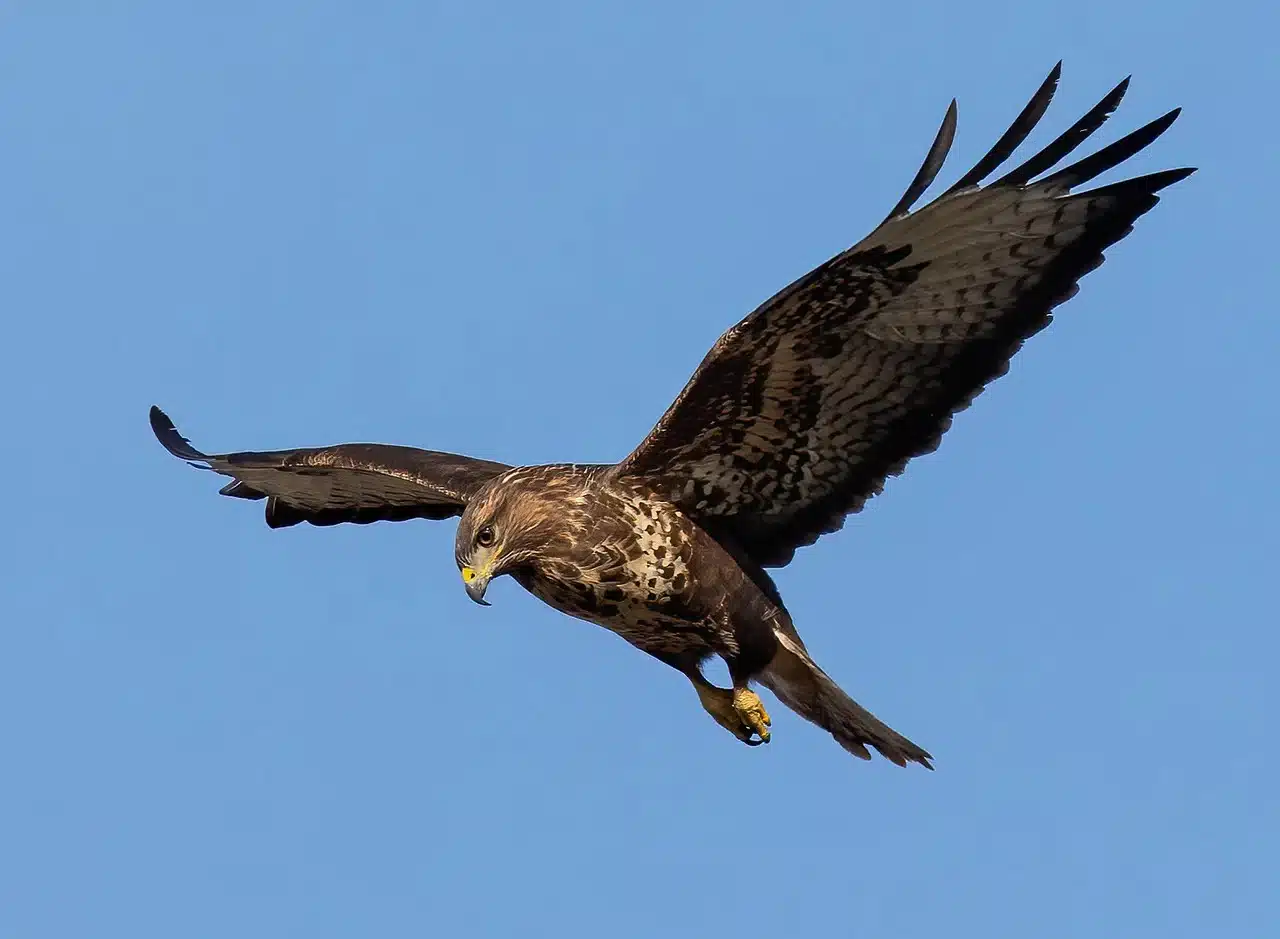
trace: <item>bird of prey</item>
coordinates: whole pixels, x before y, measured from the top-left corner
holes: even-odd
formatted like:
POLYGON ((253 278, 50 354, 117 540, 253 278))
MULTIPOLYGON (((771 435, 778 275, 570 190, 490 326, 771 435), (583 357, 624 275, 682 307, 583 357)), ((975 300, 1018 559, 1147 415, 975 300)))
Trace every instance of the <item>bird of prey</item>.
POLYGON ((170 454, 233 479, 220 493, 265 502, 269 527, 459 517, 454 557, 468 596, 482 605, 490 581, 506 574, 555 609, 606 628, 688 677, 705 711, 740 740, 753 746, 770 740, 771 719, 751 684, 766 686, 784 705, 825 730, 853 755, 870 760, 869 746, 900 766, 912 762, 931 768, 932 756, 852 700, 809 654, 767 569, 788 564, 798 549, 838 529, 914 457, 933 451, 957 413, 1004 371, 1024 341, 1050 323, 1052 309, 1076 294, 1079 282, 1158 200, 1157 193, 1195 171, 1172 168, 1078 192, 1080 187, 1148 146, 1175 122, 1176 109, 1062 169, 1057 165, 1102 125, 1127 91, 1128 78, 1044 148, 986 185, 1044 115, 1060 79, 1060 62, 991 150, 942 194, 915 212, 911 207, 933 182, 950 147, 957 122, 954 99, 923 164, 903 196, 872 234, 786 287, 722 335, 645 440, 617 464, 515 466, 411 447, 369 444, 210 455, 195 449, 161 410, 151 408, 151 427, 170 454), (714 655, 727 662, 731 688, 713 686, 700 669, 714 655))

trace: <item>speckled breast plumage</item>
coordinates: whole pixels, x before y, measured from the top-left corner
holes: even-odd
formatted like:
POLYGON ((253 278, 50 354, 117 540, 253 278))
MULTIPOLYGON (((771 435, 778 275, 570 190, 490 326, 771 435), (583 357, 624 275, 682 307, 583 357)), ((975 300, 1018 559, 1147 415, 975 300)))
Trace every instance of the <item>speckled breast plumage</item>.
POLYGON ((521 584, 542 601, 560 611, 607 628, 641 649, 667 656, 732 650, 733 641, 714 626, 706 612, 695 608, 691 569, 694 550, 694 526, 673 506, 638 491, 600 483, 587 488, 582 495, 582 524, 569 524, 574 544, 573 551, 551 552, 539 569, 516 575, 521 584))

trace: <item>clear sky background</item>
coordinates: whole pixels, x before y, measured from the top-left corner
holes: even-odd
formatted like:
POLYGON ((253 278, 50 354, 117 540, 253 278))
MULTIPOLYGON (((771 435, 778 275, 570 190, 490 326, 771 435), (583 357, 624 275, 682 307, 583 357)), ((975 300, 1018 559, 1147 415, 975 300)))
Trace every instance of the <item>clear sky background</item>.
POLYGON ((1280 317, 1275 298, 1277 15, 1270 3, 1021 3, 544 3, 8 3, 0 7, 0 275, 3 522, 0 535, 0 937, 42 937, 641 936, 1251 937, 1277 934, 1277 497, 1280 317), (218 479, 175 462, 151 438, 145 410, 157 402, 205 449, 271 448, 359 440, 399 442, 518 462, 619 459, 645 434, 719 333, 776 290, 868 232, 908 184, 953 94, 961 119, 947 184, 986 150, 1061 56, 1065 81, 1036 141, 1046 142, 1131 71, 1136 79, 1104 142, 1180 104, 1184 118, 1129 171, 1198 165, 953 429, 844 531, 803 552, 777 579, 812 650, 855 696, 936 755, 936 773, 859 761, 779 707, 771 746, 746 749, 706 718, 683 679, 605 632, 556 614, 504 581, 484 611, 465 598, 452 557, 454 522, 269 532, 258 505, 215 497, 218 479))

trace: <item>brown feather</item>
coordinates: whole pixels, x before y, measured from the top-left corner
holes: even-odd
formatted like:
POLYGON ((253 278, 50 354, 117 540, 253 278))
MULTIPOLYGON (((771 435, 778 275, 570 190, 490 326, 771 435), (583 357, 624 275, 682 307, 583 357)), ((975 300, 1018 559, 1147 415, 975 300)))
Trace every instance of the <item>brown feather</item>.
MULTIPOLYGON (((617 478, 646 479, 716 536, 734 544, 761 566, 786 565, 798 549, 839 528, 914 457, 935 450, 955 415, 1006 369, 1023 341, 1049 324, 1051 309, 1076 293, 1078 279, 1101 264, 1104 250, 1130 232, 1134 221, 1157 203, 1156 192, 1192 173, 1190 168, 1157 173, 1075 195, 1068 188, 1142 149, 1169 127, 1174 112, 1040 183, 1005 182, 954 189, 918 211, 889 219, 867 238, 778 293, 721 337, 653 431, 614 471, 617 478)), ((1043 113, 1056 80, 1056 69, 1002 140, 964 180, 992 172, 1043 113)), ((1096 128, 1119 100, 1120 86, 1050 150, 1059 159, 1096 128)))
POLYGON ((328 447, 212 455, 196 450, 158 407, 150 409, 151 426, 159 442, 175 456, 236 480, 220 492, 238 498, 267 499, 266 522, 274 529, 304 522, 324 526, 347 522, 399 521, 414 518, 441 519, 461 515, 470 496, 489 480, 510 468, 506 465, 453 454, 380 444, 346 444, 328 447))

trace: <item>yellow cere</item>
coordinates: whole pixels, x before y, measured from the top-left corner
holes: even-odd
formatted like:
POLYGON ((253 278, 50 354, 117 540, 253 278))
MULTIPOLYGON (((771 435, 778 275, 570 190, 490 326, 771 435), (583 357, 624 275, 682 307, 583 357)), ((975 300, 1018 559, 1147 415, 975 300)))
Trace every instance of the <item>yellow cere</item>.
POLYGON ((467 584, 471 583, 476 578, 476 572, 470 567, 463 567, 461 570, 462 580, 467 584))

